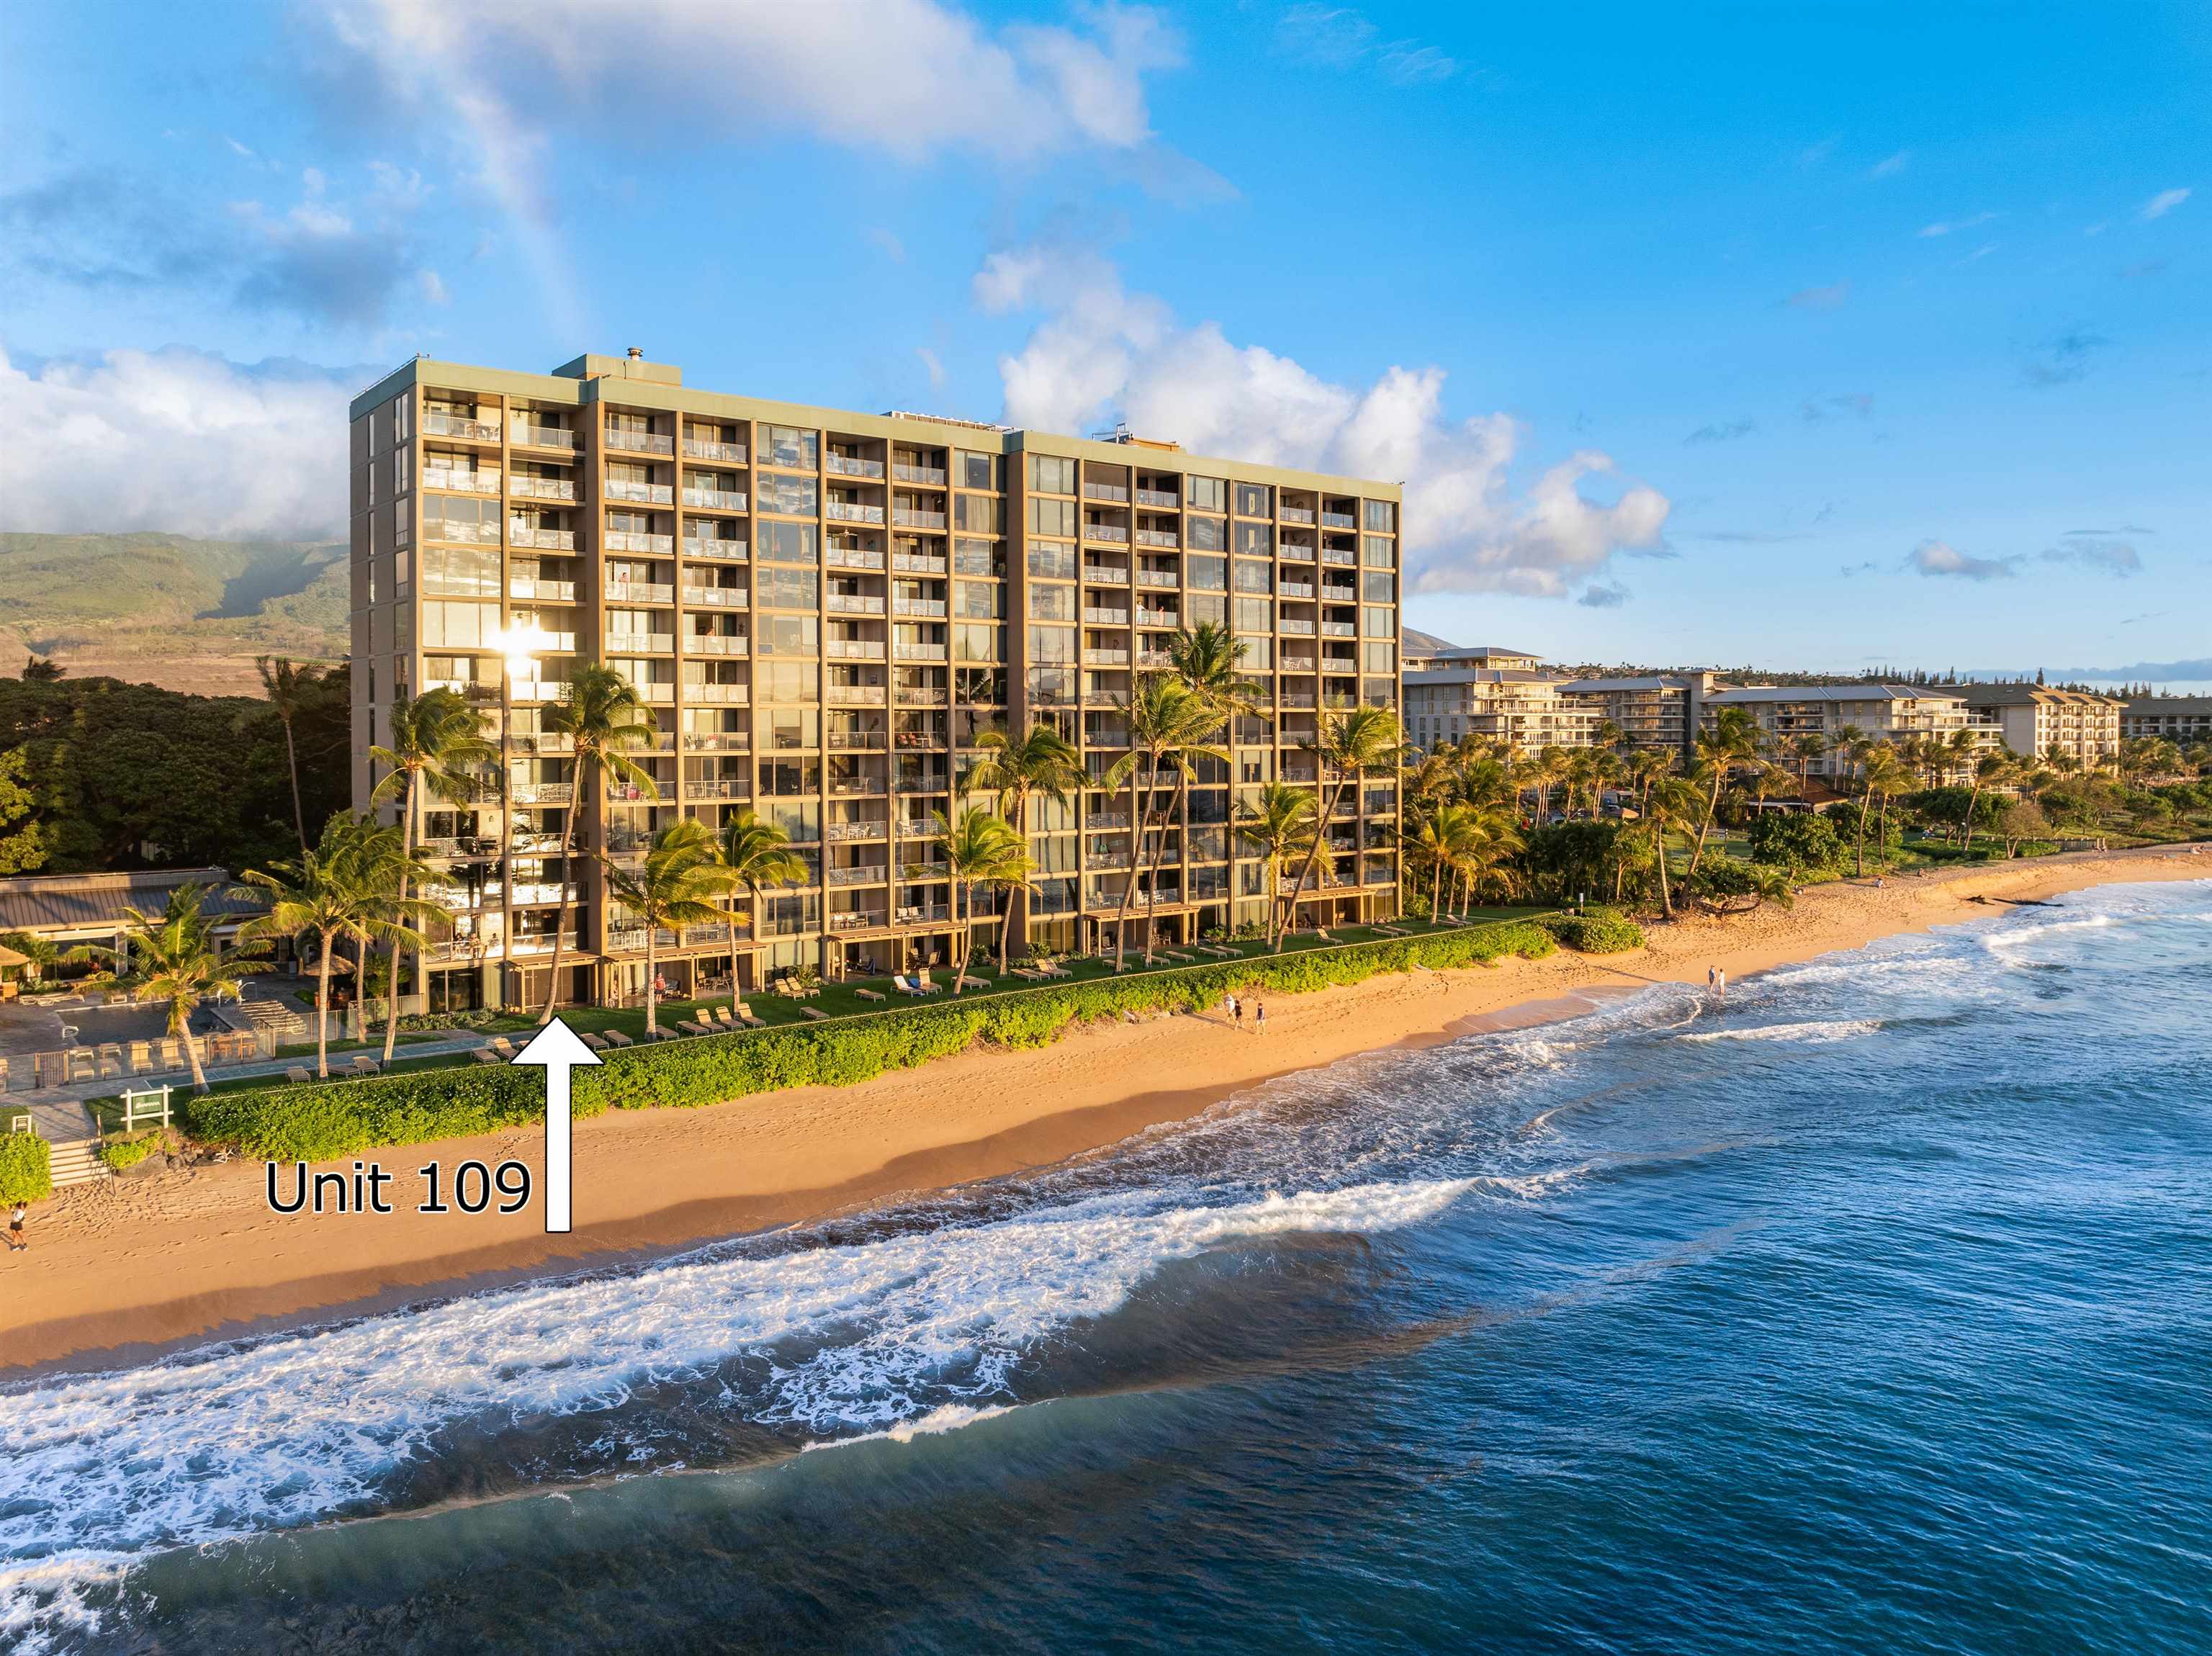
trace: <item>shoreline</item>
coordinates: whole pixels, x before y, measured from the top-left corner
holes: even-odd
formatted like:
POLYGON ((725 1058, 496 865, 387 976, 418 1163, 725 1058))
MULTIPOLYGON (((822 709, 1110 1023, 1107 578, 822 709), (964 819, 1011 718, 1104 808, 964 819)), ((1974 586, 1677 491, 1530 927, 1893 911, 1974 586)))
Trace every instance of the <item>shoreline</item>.
POLYGON ((1735 978, 1997 912, 1972 897, 2027 902, 2100 884, 2212 878, 2212 858, 2158 847, 2066 857, 1808 889, 1793 910, 1686 919, 1651 931, 1647 949, 1623 956, 1558 955, 1458 972, 1418 972, 1270 1001, 1267 1034, 1236 1030, 1218 1012, 1086 1026, 1034 1051, 973 1050, 851 1087, 798 1089, 696 1109, 611 1112, 576 1124, 576 1231, 547 1237, 535 1204, 518 1216, 416 1215, 422 1163, 518 1159, 538 1172, 536 1129, 367 1152, 397 1178, 392 1216, 281 1216, 268 1210, 258 1160, 70 1186, 37 1210, 27 1253, 0 1256, 0 1377, 140 1363, 176 1349, 349 1318, 527 1279, 631 1265, 741 1235, 1055 1163, 1111 1145, 1149 1126, 1188 1119, 1256 1085, 1367 1052, 1422 1050, 1474 1034, 1560 1021, 1656 984, 1703 985, 1710 964, 1735 978))

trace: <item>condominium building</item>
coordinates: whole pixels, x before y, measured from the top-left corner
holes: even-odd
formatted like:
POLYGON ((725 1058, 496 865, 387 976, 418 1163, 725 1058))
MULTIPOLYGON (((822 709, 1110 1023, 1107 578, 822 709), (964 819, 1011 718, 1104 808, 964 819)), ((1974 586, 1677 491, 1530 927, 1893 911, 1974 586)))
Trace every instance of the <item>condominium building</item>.
POLYGON ((2087 769, 2105 764, 2117 753, 2122 734, 2122 702, 2117 698, 2093 693, 2057 689, 2025 683, 1969 683, 1960 687, 1972 720, 1996 726, 2004 745, 2017 755, 2048 759, 2056 749, 2087 769))
MULTIPOLYGON (((1130 749, 1124 706, 1138 676, 1164 666, 1175 630, 1211 621, 1234 628, 1263 710, 1228 732, 1229 761, 1201 759, 1187 789, 1171 771, 1142 778, 1137 808, 1168 822, 1159 872, 1137 875, 1131 917, 1181 938, 1264 918, 1267 879, 1231 828, 1237 795, 1273 779, 1321 785, 1308 743, 1332 709, 1397 705, 1401 492, 1395 485, 1187 455, 1172 443, 1084 440, 922 416, 861 414, 703 391, 635 351, 531 374, 416 359, 351 404, 355 798, 367 804, 394 697, 449 685, 480 702, 503 759, 469 799, 426 798, 419 828, 457 922, 423 961, 416 990, 439 1008, 542 998, 565 902, 562 999, 625 1000, 643 988, 644 927, 609 898, 601 861, 638 858, 657 829, 687 815, 714 826, 746 806, 786 829, 807 864, 805 880, 737 911, 739 974, 804 965, 839 975, 952 958, 952 889, 932 837, 989 732, 1049 722, 1078 745, 1094 785, 1067 801, 1031 803, 1036 887, 1016 901, 1016 932, 1035 948, 1082 949, 1110 942, 1132 876, 1131 795, 1095 786, 1130 749), (654 742, 634 755, 654 786, 577 788, 574 756, 545 718, 580 662, 620 671, 653 713, 654 742), (580 855, 558 855, 572 812, 580 855)), ((1385 917, 1396 910, 1395 780, 1375 777, 1346 788, 1301 924, 1385 917)), ((677 992, 733 969, 725 925, 658 937, 659 968, 677 992)))
POLYGON ((1896 742, 1933 735, 1948 740, 1958 731, 1972 730, 1986 742, 1996 742, 1999 732, 1987 720, 1974 720, 1960 692, 1888 684, 1847 684, 1747 687, 1717 690, 1705 699, 1703 721, 1710 727, 1720 709, 1734 707, 1747 710, 1784 760, 1795 770, 1798 762, 1790 756, 1797 738, 1813 738, 1821 749, 1805 764, 1808 774, 1830 779, 1844 774, 1850 761, 1838 751, 1853 732, 1869 740, 1896 742))
POLYGON ((1431 634, 1411 633, 1404 643, 1404 670, 1408 673, 1448 668, 1528 671, 1538 669, 1540 660, 1534 654, 1497 646, 1454 646, 1431 634))
POLYGON ((2166 739, 2183 747, 2212 740, 2212 696, 2153 695, 2136 698, 2124 704, 2121 714, 2121 735, 2124 739, 2149 738, 2166 739))
POLYGON ((1613 724, 1628 746, 1667 750, 1687 758, 1693 749, 1695 735, 1702 726, 1705 700, 1719 687, 1717 676, 1708 671, 1609 678, 1577 678, 1560 684, 1559 695, 1588 704, 1596 721, 1613 724))
POLYGON ((1404 674, 1405 716, 1409 740, 1424 749, 1453 743, 1469 734, 1532 751, 1547 746, 1578 747, 1589 745, 1601 715, 1589 701, 1564 695, 1569 682, 1534 670, 1437 666, 1404 674))

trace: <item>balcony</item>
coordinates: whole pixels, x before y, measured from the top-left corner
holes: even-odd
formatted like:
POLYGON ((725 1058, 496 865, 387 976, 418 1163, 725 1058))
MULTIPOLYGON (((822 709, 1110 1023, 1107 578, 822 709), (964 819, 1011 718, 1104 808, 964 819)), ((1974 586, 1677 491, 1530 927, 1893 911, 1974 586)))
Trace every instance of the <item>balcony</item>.
POLYGON ((884 476, 884 466, 881 461, 833 453, 826 457, 825 470, 831 475, 881 481, 884 476))
POLYGON ((1126 648, 1086 648, 1082 652, 1082 664, 1088 666, 1127 666, 1131 653, 1126 648))
POLYGON ((422 429, 426 435, 447 437, 497 444, 501 438, 501 426, 495 422, 485 422, 435 411, 427 411, 423 416, 422 429))
POLYGON ((1141 507, 1166 510, 1180 510, 1179 497, 1173 492, 1139 488, 1135 492, 1136 503, 1141 507))
MULTIPOLYGON (((1318 670, 1316 658, 1284 656, 1280 662, 1281 671, 1291 673, 1310 674, 1318 670)), ((1283 704, 1287 707, 1311 707, 1310 699, 1304 701, 1293 701, 1292 696, 1299 693, 1285 691, 1283 704)))
POLYGON ((673 457, 674 440, 671 436, 653 433, 611 428, 605 434, 605 446, 610 449, 651 455, 673 457))
POLYGON ((681 503, 687 507, 744 513, 748 507, 748 494, 743 490, 725 490, 701 488, 686 488, 681 491, 681 503))
POLYGON ((1357 554, 1350 549, 1334 548, 1323 548, 1321 554, 1321 561, 1325 565, 1346 567, 1357 567, 1357 554))
POLYGON ((825 642, 825 655, 830 659, 881 661, 885 659, 885 645, 878 640, 830 639, 825 642))
POLYGON ((886 512, 883 507, 854 502, 831 500, 824 506, 824 516, 830 520, 873 525, 883 525, 886 512))
POLYGON ((1312 583, 1286 580, 1279 582, 1277 590, 1279 597, 1288 599, 1311 600, 1316 597, 1316 589, 1312 583))
POLYGON ((834 932, 846 932, 880 928, 886 924, 882 912, 852 911, 831 913, 826 917, 828 928, 834 932))
POLYGON ((606 500, 661 506, 672 506, 674 498, 673 485, 608 479, 604 485, 604 497, 606 500))
POLYGON ((576 583, 571 580, 550 580, 510 576, 507 591, 509 597, 515 599, 549 603, 574 603, 576 598, 576 583))
POLYGON ((832 545, 824 549, 823 560, 825 567, 866 572, 881 573, 885 567, 883 552, 876 549, 832 545))
POLYGON ((1084 498, 1105 501, 1125 503, 1130 499, 1127 486, 1114 483, 1095 482, 1086 482, 1083 487, 1084 498))
POLYGON ((1290 506, 1286 504, 1279 507, 1279 522, 1289 525, 1312 525, 1316 520, 1316 514, 1312 508, 1290 506))
POLYGON ((688 558, 733 562, 748 561, 748 543, 741 539, 701 538, 684 541, 684 555, 688 558))
POLYGON ((896 658, 902 661, 927 662, 941 662, 948 659, 948 646, 943 643, 900 642, 896 646, 896 658))
POLYGON ((948 480, 945 469, 896 463, 892 468, 892 477, 896 482, 943 488, 948 480))
POLYGON ((944 904, 901 905, 896 910, 897 922, 902 925, 924 924, 944 921, 949 918, 949 906, 944 904))
POLYGON ((1312 546, 1284 541, 1279 547, 1278 555, 1282 561, 1288 562, 1313 562, 1316 553, 1312 546))
MULTIPOLYGON (((508 958, 552 953, 556 943, 550 934, 517 936, 507 947, 506 955, 508 958)), ((579 948, 576 933, 563 933, 559 942, 562 952, 573 954, 579 948)), ((495 939, 490 943, 490 952, 496 955, 497 943, 495 939)))
POLYGON ((882 864, 844 868, 834 868, 827 870, 827 883, 832 887, 846 887, 885 883, 889 877, 889 868, 882 864))
POLYGON ((1082 529, 1083 538, 1089 541, 1108 543, 1126 543, 1129 538, 1129 531, 1125 527, 1098 523, 1086 523, 1082 529))
POLYGON ((501 473, 496 469, 477 470, 460 470, 426 468, 420 476, 422 488, 465 494, 498 494, 501 488, 501 473))
POLYGON ((1279 622, 1279 630, 1283 634, 1295 636, 1313 636, 1316 632, 1316 623, 1310 620, 1284 617, 1279 622))
POLYGON ((514 445, 558 450, 571 452, 576 449, 576 434, 573 430, 556 427, 518 425, 512 439, 514 445))
POLYGON ((519 806, 567 806, 573 803, 573 785, 569 783, 532 783, 515 785, 512 790, 514 804, 519 806))
POLYGON ((1131 616, 1128 610, 1108 610, 1087 607, 1082 611, 1085 625, 1101 627, 1126 627, 1130 624, 1131 616))
POLYGON ((681 588, 682 601, 688 606, 729 610, 744 610, 749 608, 749 594, 745 589, 736 587, 687 585, 681 588))
POLYGON ((832 685, 826 688, 825 698, 831 706, 881 707, 884 701, 884 688, 881 686, 832 685))
MULTIPOLYGON (((732 935, 732 927, 729 922, 686 925, 681 931, 682 947, 727 945, 732 935)), ((750 941, 752 929, 748 923, 738 921, 734 926, 734 936, 738 942, 750 941)))
POLYGON ((944 512, 901 507, 892 508, 890 520, 894 526, 943 531, 946 526, 947 518, 944 512))
POLYGON ((945 619, 948 611, 945 600, 900 597, 894 600, 892 608, 894 615, 922 619, 945 619))
POLYGON ((1180 537, 1173 531, 1139 528, 1134 532, 1134 541, 1137 545, 1162 549, 1173 549, 1179 547, 1180 537))
POLYGON ((1140 605, 1135 612, 1136 625, 1139 627, 1170 630, 1177 628, 1180 623, 1177 613, 1171 611, 1143 609, 1140 605))
POLYGON ((659 604, 673 604, 675 587, 666 584, 616 581, 609 584, 605 592, 606 601, 614 604, 641 603, 659 604))
POLYGON ((576 498, 574 482, 571 479, 510 474, 507 479, 507 492, 512 497, 573 503, 576 498))
POLYGON ((1325 528, 1345 530, 1351 530, 1357 527, 1356 518, 1351 514, 1323 511, 1319 514, 1321 525, 1325 528))
POLYGON ((726 705, 741 706, 749 704, 750 692, 747 685, 702 680, 687 680, 684 684, 684 697, 687 702, 702 705, 726 705))
POLYGON ((1172 652, 1164 650, 1146 649, 1137 652, 1137 665, 1146 669, 1170 669, 1176 664, 1172 652))
POLYGON ((542 528, 511 528, 508 537, 509 544, 515 549, 564 551, 574 550, 575 537, 574 531, 542 528))
POLYGON ((1085 565, 1082 577, 1085 582, 1095 585, 1128 585, 1131 573, 1127 569, 1097 565, 1085 565))
POLYGON ((879 776, 849 776, 841 778, 832 777, 827 784, 827 792, 833 797, 873 797, 884 795, 888 790, 884 779, 879 776))
POLYGON ((947 560, 941 555, 902 552, 893 555, 892 567, 896 573, 942 576, 947 573, 947 560))
POLYGON ((847 843, 872 841, 886 839, 890 824, 884 821, 865 821, 848 822, 835 822, 825 825, 824 840, 830 843, 847 843))
MULTIPOLYGON (((643 950, 647 945, 647 927, 635 925, 610 925, 605 930, 606 949, 611 951, 643 950)), ((676 932, 667 930, 658 930, 653 932, 653 942, 656 949, 678 947, 676 932)))
POLYGON ((748 464, 748 452, 744 445, 687 438, 682 441, 681 451, 685 458, 740 465, 748 464))
POLYGON ((635 553, 664 556, 672 555, 675 543, 673 535, 609 529, 601 537, 602 547, 605 551, 635 553))
POLYGON ((749 798, 749 785, 742 779, 722 778, 719 779, 686 779, 681 786, 687 798, 695 800, 731 800, 749 798))
POLYGON ((826 610, 830 613, 880 616, 885 612, 885 600, 880 596, 831 592, 825 596, 826 610))
POLYGON ((1181 584, 1180 574, 1175 571, 1151 570, 1138 570, 1136 573, 1136 585, 1147 587, 1171 589, 1178 587, 1181 584))
POLYGON ((610 633, 605 635, 605 650, 610 654, 629 655, 653 654, 661 655, 673 654, 675 634, 672 632, 647 632, 644 633, 610 633))
POLYGON ((939 707, 946 705, 949 700, 948 693, 945 688, 927 686, 899 686, 895 693, 896 704, 904 707, 939 707))
POLYGON ((749 635, 707 632, 685 634, 684 646, 685 654, 725 657, 747 657, 750 652, 749 635))

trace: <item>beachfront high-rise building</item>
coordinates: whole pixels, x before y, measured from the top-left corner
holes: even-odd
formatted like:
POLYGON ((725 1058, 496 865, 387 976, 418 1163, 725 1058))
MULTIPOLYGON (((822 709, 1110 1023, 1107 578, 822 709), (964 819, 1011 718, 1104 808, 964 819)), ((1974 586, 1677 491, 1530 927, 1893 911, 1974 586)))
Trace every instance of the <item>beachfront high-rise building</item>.
MULTIPOLYGON (((1209 621, 1234 628, 1264 711, 1228 733, 1229 761, 1201 757, 1186 789, 1167 771, 1138 804, 1171 821, 1157 877, 1148 846, 1130 917, 1184 939, 1264 918, 1267 873, 1233 831, 1237 798, 1272 779, 1319 785, 1310 743, 1333 712, 1365 702, 1397 708, 1401 493, 1396 485, 1189 455, 1172 443, 1087 440, 908 414, 867 415, 703 391, 636 353, 583 356, 548 375, 410 361, 351 404, 355 799, 367 803, 394 696, 451 685, 478 701, 506 756, 472 799, 426 799, 420 828, 459 920, 423 962, 418 990, 437 1006, 531 1004, 544 996, 566 904, 562 999, 628 999, 644 986, 643 926, 609 900, 600 858, 637 858, 656 830, 685 815, 714 826, 746 806, 788 830, 809 874, 742 916, 739 974, 805 965, 836 974, 951 959, 951 888, 931 835, 989 732, 1050 722, 1079 746, 1094 778, 1130 750, 1123 705, 1141 674, 1164 667, 1175 631, 1209 621), (578 798, 573 755, 545 720, 580 663, 604 662, 635 684, 658 725, 655 744, 635 754, 655 789, 599 785, 578 798), (558 852, 572 811, 579 851, 564 869, 558 852), (532 652, 507 665, 519 632, 532 652)), ((1036 949, 1088 949, 1111 939, 1132 865, 1130 793, 1091 787, 1068 803, 1031 802, 1036 879, 1017 924, 1036 949)), ((1395 780, 1376 776, 1346 787, 1301 924, 1389 916, 1397 907, 1395 780)), ((662 974, 678 992, 731 970, 723 926, 659 939, 662 974)))
POLYGON ((2106 764, 2118 752, 2122 736, 2123 702, 2119 698, 2088 692, 2059 689, 2027 682, 1968 683, 1958 687, 1973 720, 1996 727, 2006 747, 2015 755, 2045 760, 2060 753, 2086 770, 2106 764))

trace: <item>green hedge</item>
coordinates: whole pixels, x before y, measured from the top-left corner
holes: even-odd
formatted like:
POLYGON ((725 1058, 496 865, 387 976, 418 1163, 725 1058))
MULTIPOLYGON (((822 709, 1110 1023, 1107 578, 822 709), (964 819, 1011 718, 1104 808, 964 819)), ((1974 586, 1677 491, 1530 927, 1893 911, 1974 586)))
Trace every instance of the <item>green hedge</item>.
MULTIPOLYGON (((1218 1004, 1230 991, 1297 994, 1421 967, 1446 969, 1553 953, 1554 938, 1540 925, 1516 921, 1431 935, 1066 985, 874 1013, 821 1025, 791 1025, 608 1053, 601 1067, 574 1071, 574 1107, 580 1116, 619 1108, 705 1106, 765 1091, 813 1084, 848 1085, 960 1052, 981 1040, 1015 1048, 1046 1046, 1073 1022, 1130 1012, 1198 1010, 1218 1004)), ((406 1072, 349 1081, 219 1093, 185 1100, 179 1122, 193 1138, 270 1160, 330 1160, 378 1146, 482 1134, 542 1119, 544 1088, 538 1071, 503 1065, 406 1072)))
POLYGON ((99 1153, 103 1162, 112 1170, 120 1172, 137 1165, 163 1147, 165 1142, 162 1133, 150 1132, 136 1138, 107 1142, 100 1147, 99 1153))
POLYGON ((33 1134, 0 1133, 0 1204, 42 1199, 52 1193, 50 1147, 45 1140, 33 1134))
POLYGON ((1539 923, 1560 943, 1580 953, 1597 955, 1621 952, 1643 948, 1646 937, 1635 922, 1619 913, 1607 911, 1594 911, 1584 913, 1547 916, 1539 923))

